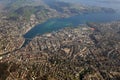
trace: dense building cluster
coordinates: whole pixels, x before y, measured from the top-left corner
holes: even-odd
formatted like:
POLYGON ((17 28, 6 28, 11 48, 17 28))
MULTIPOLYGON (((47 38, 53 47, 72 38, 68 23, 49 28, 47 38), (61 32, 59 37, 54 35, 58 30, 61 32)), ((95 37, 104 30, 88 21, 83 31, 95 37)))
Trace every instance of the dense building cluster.
MULTIPOLYGON (((120 78, 120 41, 119 36, 120 36, 119 32, 120 28, 120 23, 118 22, 114 22, 112 23, 102 24, 98 24, 90 23, 90 24, 74 28, 65 28, 58 31, 41 35, 37 36, 33 39, 24 47, 7 55, 3 56, 1 60, 1 64, 4 64, 6 67, 6 69, 8 76, 7 75, 3 77, 3 76, 0 78, 6 78, 7 80, 12 79, 19 79, 19 78, 27 80, 31 79, 40 80, 66 80, 64 79, 73 80, 90 80, 88 79, 97 80, 111 80, 111 79, 115 80, 119 80, 120 78), (112 34, 109 33, 111 32, 112 34)), ((5 74, 4 70, 2 74, 5 74)))

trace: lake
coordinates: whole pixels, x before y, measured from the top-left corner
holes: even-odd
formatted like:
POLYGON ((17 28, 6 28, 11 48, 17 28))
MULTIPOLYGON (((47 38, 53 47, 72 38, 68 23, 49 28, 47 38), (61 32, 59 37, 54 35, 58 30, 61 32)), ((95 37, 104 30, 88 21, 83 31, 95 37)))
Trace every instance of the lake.
POLYGON ((82 14, 74 16, 67 18, 58 18, 50 19, 45 22, 41 24, 37 25, 29 31, 24 35, 24 38, 31 38, 31 39, 35 37, 36 35, 40 35, 46 33, 59 30, 60 29, 65 27, 74 26, 74 27, 80 25, 80 24, 84 24, 88 22, 92 22, 101 23, 115 21, 120 20, 120 14, 118 13, 89 13, 87 14, 82 14))

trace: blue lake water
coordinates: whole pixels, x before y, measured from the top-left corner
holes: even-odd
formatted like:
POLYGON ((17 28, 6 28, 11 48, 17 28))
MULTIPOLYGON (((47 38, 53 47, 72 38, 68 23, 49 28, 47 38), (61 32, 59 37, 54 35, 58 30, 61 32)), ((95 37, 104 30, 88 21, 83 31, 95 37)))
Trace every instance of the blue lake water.
POLYGON ((72 26, 76 26, 82 24, 84 24, 88 22, 92 22, 101 23, 115 21, 120 20, 120 14, 118 13, 90 13, 86 14, 83 14, 74 16, 67 18, 58 18, 50 19, 45 22, 41 24, 37 25, 23 36, 26 38, 32 38, 36 36, 37 35, 46 33, 58 30, 62 28, 72 26))

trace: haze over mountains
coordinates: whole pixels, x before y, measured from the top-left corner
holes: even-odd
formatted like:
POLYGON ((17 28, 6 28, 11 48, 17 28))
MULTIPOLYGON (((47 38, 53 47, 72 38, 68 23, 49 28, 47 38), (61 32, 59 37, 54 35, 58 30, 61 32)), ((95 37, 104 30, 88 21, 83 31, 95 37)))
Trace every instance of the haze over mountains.
POLYGON ((19 2, 17 3, 21 2, 19 3, 23 2, 27 4, 30 3, 30 4, 28 5, 33 4, 37 4, 35 5, 39 4, 43 4, 43 1, 47 1, 49 3, 53 1, 61 1, 68 2, 72 3, 85 5, 98 6, 112 8, 118 10, 116 11, 120 11, 119 6, 120 8, 119 2, 120 4, 120 0, 76 0, 72 1, 68 0, 19 0, 21 1, 17 0, 1 0, 0 3, 0 13, 2 10, 3 9, 7 6, 11 4, 13 2, 19 2), (33 2, 31 3, 29 2, 33 2))
POLYGON ((120 0, 76 0, 72 1, 68 0, 59 0, 61 1, 65 1, 73 3, 81 4, 86 5, 99 6, 104 7, 113 8, 120 11, 120 10, 119 6, 120 7, 119 3, 120 5, 120 0))
MULTIPOLYGON (((114 4, 118 5, 120 3, 120 0, 74 0, 74 1, 70 1, 70 0, 44 0, 44 1, 47 1, 47 2, 52 2, 52 1, 65 1, 65 2, 70 2, 70 3, 82 3, 82 4, 86 3, 87 5, 98 5, 98 6, 101 6, 102 2, 104 4, 104 7, 107 2, 108 5, 105 6, 109 6, 110 7, 109 5, 111 4, 114 5, 114 4), (95 2, 96 4, 94 4, 95 2), (100 3, 98 4, 98 3, 100 3), (109 4, 108 4, 109 3, 109 4)), ((4 3, 4 4, 11 3, 11 2, 16 2, 16 1, 20 2, 19 0, 1 0, 0 3, 4 3)), ((21 1, 28 1, 28 2, 31 2, 32 1, 32 2, 38 2, 38 3, 40 2, 43 1, 43 0, 21 0, 21 1)))

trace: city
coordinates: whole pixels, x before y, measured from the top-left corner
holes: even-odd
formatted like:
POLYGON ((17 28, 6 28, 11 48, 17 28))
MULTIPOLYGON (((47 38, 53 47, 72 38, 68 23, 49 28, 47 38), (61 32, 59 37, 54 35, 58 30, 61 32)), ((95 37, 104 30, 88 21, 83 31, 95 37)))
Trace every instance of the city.
MULTIPOLYGON (((72 3, 67 3, 67 2, 51 0, 52 1, 46 0, 23 0, 19 1, 11 0, 6 2, 0 0, 0 28, 0 80, 119 80, 120 78, 120 20, 116 19, 114 22, 113 16, 118 12, 111 8, 100 7, 96 6, 80 5, 72 3), (105 22, 100 22, 98 19, 98 22, 92 22, 92 19, 84 24, 84 17, 74 21, 74 16, 79 15, 86 14, 85 17, 90 14, 96 14, 99 13, 104 14, 106 17, 109 13, 113 15, 110 19, 113 19, 110 23, 109 20, 105 22), (46 24, 46 26, 39 26, 41 27, 46 27, 43 34, 38 34, 34 29, 38 24, 46 24), (53 19, 57 19, 58 23, 62 19, 66 19, 67 26, 60 25, 56 23, 53 19), (35 34, 31 39, 29 36, 25 37, 26 34, 35 34), (80 19, 83 19, 83 24, 78 24, 80 19), (54 29, 50 26, 57 27, 57 25, 59 29, 54 29), (7 6, 1 5, 2 4, 7 4, 7 6), (74 22, 71 25, 70 22, 74 22), (51 23, 48 21, 53 21, 51 23), (32 32, 36 32, 36 34, 35 33, 32 32)), ((97 21, 96 15, 92 15, 92 17, 95 17, 95 21, 97 21)), ((38 28, 37 27, 39 33, 41 28, 38 28)), ((103 18, 99 20, 104 20, 103 18)))

